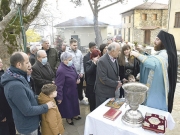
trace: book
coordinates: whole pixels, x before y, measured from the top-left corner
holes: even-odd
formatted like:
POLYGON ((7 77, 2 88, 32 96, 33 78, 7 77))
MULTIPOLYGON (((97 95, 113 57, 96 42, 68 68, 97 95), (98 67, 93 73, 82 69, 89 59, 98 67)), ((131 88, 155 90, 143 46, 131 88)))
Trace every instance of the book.
POLYGON ((103 117, 113 121, 120 115, 122 111, 117 109, 111 108, 103 115, 103 117))
POLYGON ((113 108, 118 109, 124 104, 125 100, 120 99, 118 102, 114 100, 110 100, 105 106, 107 106, 113 108))
POLYGON ((167 122, 165 116, 159 115, 158 114, 146 113, 144 121, 142 125, 142 128, 153 131, 157 133, 165 133, 166 125, 167 127, 167 122))

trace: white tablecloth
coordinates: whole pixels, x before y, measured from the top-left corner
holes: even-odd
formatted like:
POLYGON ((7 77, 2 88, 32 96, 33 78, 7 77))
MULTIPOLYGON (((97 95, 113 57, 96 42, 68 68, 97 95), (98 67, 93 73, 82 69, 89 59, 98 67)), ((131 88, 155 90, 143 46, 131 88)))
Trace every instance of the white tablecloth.
MULTIPOLYGON (((158 134, 152 131, 146 130, 145 130, 141 127, 137 128, 133 128, 128 126, 123 123, 122 123, 121 119, 124 114, 129 108, 129 106, 125 107, 125 103, 119 110, 123 111, 122 112, 118 118, 113 121, 107 119, 103 117, 103 114, 111 108, 105 106, 105 105, 109 100, 109 99, 106 101, 92 112, 86 116, 86 120, 85 124, 84 135, 91 135, 89 134, 98 135, 154 135, 158 134)), ((170 113, 156 109, 141 105, 140 105, 138 109, 139 110, 140 110, 144 117, 146 112, 162 115, 166 117, 167 123, 167 128, 171 130, 174 128, 175 124, 175 123, 170 113)), ((164 135, 159 133, 158 135, 164 135)))

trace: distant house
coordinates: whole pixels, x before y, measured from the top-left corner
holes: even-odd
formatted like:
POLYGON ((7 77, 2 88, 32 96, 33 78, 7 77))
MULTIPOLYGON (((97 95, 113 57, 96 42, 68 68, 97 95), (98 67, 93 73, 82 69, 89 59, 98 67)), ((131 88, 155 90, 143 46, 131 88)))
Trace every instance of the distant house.
POLYGON ((169 4, 169 12, 168 27, 168 32, 174 35, 175 39, 176 45, 177 50, 180 50, 180 10, 179 6, 180 8, 180 4, 179 0, 171 0, 169 4))
POLYGON ((167 30, 168 9, 168 4, 164 4, 147 2, 143 4, 135 7, 122 13, 121 12, 122 18, 122 36, 124 40, 124 41, 133 42, 135 41, 139 43, 140 44, 145 44, 152 45, 154 40, 157 35, 157 34, 161 29, 166 30, 167 30))
MULTIPOLYGON (((60 30, 64 35, 66 41, 67 41, 68 43, 70 38, 74 38, 78 40, 78 44, 79 48, 84 47, 88 47, 89 42, 93 41, 94 43, 95 41, 94 25, 93 20, 83 17, 76 17, 78 18, 71 19, 69 20, 56 25, 53 27, 56 27, 57 31, 60 30)), ((99 22, 99 27, 101 32, 102 38, 102 39, 106 39, 108 34, 108 32, 107 28, 109 24, 103 23, 104 22, 99 22)))

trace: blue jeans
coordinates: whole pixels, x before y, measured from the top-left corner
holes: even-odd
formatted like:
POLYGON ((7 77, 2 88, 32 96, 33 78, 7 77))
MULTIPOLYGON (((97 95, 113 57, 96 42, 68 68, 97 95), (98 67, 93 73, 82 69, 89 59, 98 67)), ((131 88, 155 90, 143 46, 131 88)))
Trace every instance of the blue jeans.
POLYGON ((22 135, 38 135, 38 129, 36 129, 36 130, 30 133, 26 134, 19 134, 22 135))

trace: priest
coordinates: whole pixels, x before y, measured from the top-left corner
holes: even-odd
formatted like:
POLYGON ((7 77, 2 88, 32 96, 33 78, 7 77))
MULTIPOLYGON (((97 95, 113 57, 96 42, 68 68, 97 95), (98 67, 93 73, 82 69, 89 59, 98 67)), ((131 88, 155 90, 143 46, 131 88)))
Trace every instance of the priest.
POLYGON ((146 56, 134 51, 131 52, 131 55, 136 57, 141 61, 140 72, 140 82, 146 84, 149 88, 148 92, 147 93, 147 98, 144 104, 150 107, 155 108, 166 111, 172 112, 174 96, 175 88, 176 88, 177 74, 177 69, 178 65, 177 60, 177 52, 174 37, 173 35, 161 30, 157 36, 154 42, 154 49, 158 52, 154 55, 146 56))

